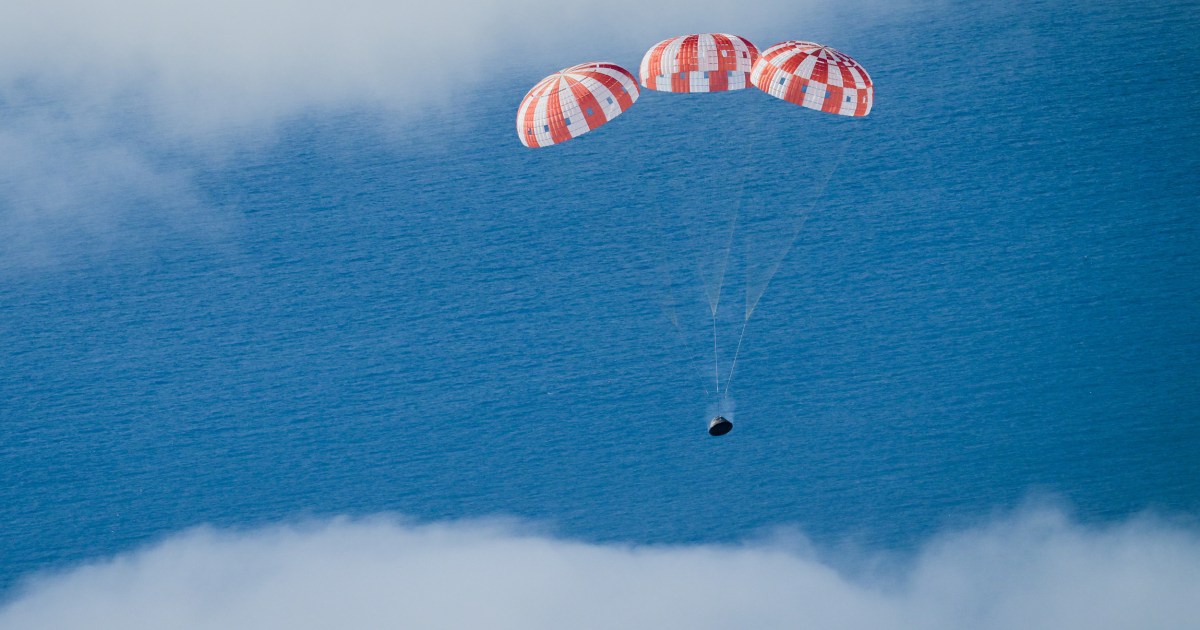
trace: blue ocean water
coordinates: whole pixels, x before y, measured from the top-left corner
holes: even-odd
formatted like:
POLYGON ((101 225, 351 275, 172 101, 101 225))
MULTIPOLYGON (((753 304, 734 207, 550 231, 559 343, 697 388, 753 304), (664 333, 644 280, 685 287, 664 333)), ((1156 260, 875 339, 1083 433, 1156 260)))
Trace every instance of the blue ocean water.
MULTIPOLYGON (((393 135, 372 112, 322 113, 288 124, 276 144, 247 146, 233 161, 189 164, 206 206, 223 219, 217 237, 177 232, 47 268, 5 272, 0 296, 0 589, 26 574, 118 552, 200 523, 246 526, 315 516, 396 512, 427 520, 503 514, 544 521, 569 537, 642 543, 740 540, 777 525, 796 525, 821 544, 853 539, 875 548, 906 549, 944 526, 1015 506, 1033 493, 1063 497, 1086 522, 1118 519, 1145 509, 1193 515, 1200 511, 1200 277, 1197 273, 1200 76, 1197 6, 1037 3, 1008 8, 950 4, 862 21, 834 15, 812 33, 797 25, 750 37, 759 43, 808 36, 850 52, 872 72, 877 108, 863 121, 836 120, 750 91, 706 97, 644 93, 634 109, 604 128, 554 149, 526 150, 514 138, 513 113, 523 91, 556 66, 512 69, 479 89, 459 109, 393 135), (787 253, 750 320, 731 391, 736 429, 722 440, 703 434, 713 406, 707 281, 728 260, 718 316, 723 380, 743 317, 746 286, 755 291, 783 252, 787 253), (726 238, 734 214, 742 236, 726 238)), ((615 61, 636 68, 641 50, 623 50, 615 61)))

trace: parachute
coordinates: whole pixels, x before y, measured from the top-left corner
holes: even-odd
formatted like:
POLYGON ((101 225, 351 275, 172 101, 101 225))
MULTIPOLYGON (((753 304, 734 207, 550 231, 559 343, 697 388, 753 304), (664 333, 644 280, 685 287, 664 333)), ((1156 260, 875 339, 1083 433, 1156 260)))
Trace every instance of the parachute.
POLYGON ((703 92, 714 92, 743 89, 750 86, 749 75, 758 56, 758 50, 750 41, 738 36, 719 33, 706 33, 681 36, 661 41, 646 52, 640 66, 641 86, 658 91, 686 93, 703 92))
POLYGON ((793 40, 774 45, 762 52, 752 70, 751 81, 761 90, 780 99, 815 110, 847 116, 866 116, 873 106, 873 84, 865 69, 851 57, 835 49, 811 42, 793 40))
POLYGON ((519 139, 526 147, 535 148, 557 144, 581 135, 614 119, 630 107, 639 97, 639 89, 632 74, 618 65, 607 62, 589 62, 567 68, 547 77, 535 85, 524 97, 517 111, 516 126, 519 139))
MULTIPOLYGON (((768 140, 779 134, 758 134, 738 125, 763 123, 771 118, 735 115, 720 126, 705 125, 704 133, 681 134, 667 141, 642 144, 630 158, 647 161, 639 176, 652 187, 647 201, 656 207, 659 224, 676 221, 678 229, 660 239, 661 246, 684 248, 652 264, 662 277, 664 309, 685 349, 692 351, 688 333, 702 333, 712 323, 712 371, 703 390, 715 398, 708 434, 719 437, 732 431, 733 405, 729 393, 752 314, 796 241, 808 215, 823 196, 853 138, 850 134, 814 134, 806 153, 839 135, 841 148, 833 159, 808 160, 801 174, 786 173, 788 194, 781 196, 747 183, 776 158, 754 159, 772 153, 752 146, 761 136, 768 140), (735 268, 745 275, 745 307, 732 329, 738 330, 736 345, 720 342, 718 329, 721 300, 727 276, 735 268), (693 273, 701 280, 708 307, 700 327, 680 322, 689 304, 675 300, 675 290, 692 288, 678 278, 693 273), (714 193, 709 203, 672 203, 672 187, 694 190, 699 186, 714 193), (761 209, 768 199, 799 204, 795 212, 772 215, 761 209), (724 157, 716 162, 681 161, 677 155, 702 156, 715 149, 724 157), (734 348, 727 370, 722 370, 721 347, 734 348), (685 269, 673 270, 670 264, 678 260, 685 269), (735 233, 743 238, 735 248, 735 233)), ((772 96, 811 109, 853 118, 869 115, 873 104, 873 84, 865 69, 852 58, 832 48, 805 41, 785 41, 761 52, 743 37, 719 33, 685 35, 661 41, 645 52, 639 70, 641 86, 655 91, 679 93, 706 93, 740 90, 753 86, 772 96)), ((639 98, 638 78, 613 63, 591 62, 567 68, 542 80, 529 91, 517 109, 517 134, 523 145, 533 148, 557 144, 588 132, 620 115, 639 98)), ((847 120, 811 120, 810 128, 839 127, 847 120)), ((735 104, 732 98, 724 103, 727 108, 735 104)))

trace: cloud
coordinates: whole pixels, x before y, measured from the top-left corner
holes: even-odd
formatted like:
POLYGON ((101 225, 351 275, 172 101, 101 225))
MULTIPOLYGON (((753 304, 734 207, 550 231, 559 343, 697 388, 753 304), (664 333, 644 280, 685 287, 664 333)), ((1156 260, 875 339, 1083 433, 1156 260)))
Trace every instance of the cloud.
POLYGON ((127 250, 144 244, 145 239, 131 239, 132 234, 154 238, 169 233, 185 232, 198 236, 216 236, 225 231, 226 214, 212 209, 203 212, 188 169, 179 166, 165 167, 139 148, 110 137, 102 126, 70 114, 55 116, 36 111, 11 117, 0 131, 0 261, 36 266, 52 266, 62 261, 68 252, 95 254, 118 248, 127 250))
POLYGON ((368 104, 392 107, 444 105, 464 91, 523 65, 537 68, 538 76, 592 58, 638 52, 658 39, 693 29, 744 31, 761 29, 802 16, 829 2, 768 0, 754 7, 715 0, 613 1, 603 4, 546 0, 402 2, 375 0, 305 1, 278 0, 189 2, 154 0, 9 0, 0 9, 0 90, 37 88, 57 93, 72 92, 117 99, 136 92, 154 103, 153 114, 170 128, 211 130, 213 126, 266 120, 314 107, 368 104))
MULTIPOLYGON (((817 8, 832 5, 828 0, 766 0, 753 6, 716 0, 613 0, 605 4, 543 0, 413 2, 376 0, 214 0, 203 2, 171 0, 7 0, 0 4, 0 238, 0 270, 126 247, 134 240, 154 241, 139 222, 188 231, 176 218, 196 214, 207 204, 186 166, 223 166, 233 146, 269 146, 276 125, 299 117, 340 109, 387 111, 389 120, 411 120, 456 108, 456 102, 484 84, 532 83, 558 68, 599 57, 636 65, 643 48, 664 37, 696 30, 760 31, 802 17, 810 24, 817 8), (166 166, 162 154, 176 155, 175 166, 166 166)), ((216 212, 198 219, 199 224, 213 224, 216 212)))
POLYGON ((1193 531, 1144 517, 1109 527, 1085 527, 1050 509, 1006 517, 989 525, 942 535, 906 561, 857 562, 850 570, 820 557, 793 535, 740 545, 644 546, 591 544, 552 537, 518 523, 481 522, 414 524, 391 518, 347 519, 242 532, 196 529, 137 552, 32 581, 0 611, 0 628, 288 628, 733 628, 1088 628, 1183 628, 1200 618, 1200 537, 1193 531))

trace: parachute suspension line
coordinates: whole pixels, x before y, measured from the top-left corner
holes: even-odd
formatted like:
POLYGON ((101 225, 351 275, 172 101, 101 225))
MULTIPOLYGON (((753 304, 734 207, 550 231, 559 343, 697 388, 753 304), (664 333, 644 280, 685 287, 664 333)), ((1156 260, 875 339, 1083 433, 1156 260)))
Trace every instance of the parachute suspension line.
POLYGON ((717 314, 722 290, 731 255, 734 237, 739 219, 741 210, 745 200, 748 174, 743 169, 737 202, 735 204, 729 227, 719 272, 716 279, 715 293, 709 294, 713 342, 714 376, 714 383, 717 406, 717 416, 723 415, 723 406, 724 398, 721 394, 720 378, 719 349, 717 330, 717 314))
POLYGON ((730 384, 734 375, 737 361, 743 341, 749 319, 749 317, 745 317, 739 335, 735 353, 734 353, 729 374, 726 380, 725 391, 722 396, 722 400, 728 398, 730 384))
POLYGON ((710 309, 715 317, 718 308, 725 277, 731 255, 734 237, 742 208, 745 202, 747 173, 743 171, 741 175, 741 180, 737 200, 733 205, 733 211, 730 221, 726 241, 724 247, 720 266, 715 279, 715 288, 710 289, 707 278, 701 273, 702 279, 705 283, 706 295, 709 301, 710 309))
MULTIPOLYGON (((732 204, 733 210, 719 268, 715 275, 714 282, 710 285, 708 276, 701 269, 699 274, 705 286, 706 295, 711 310, 714 316, 717 312, 725 278, 731 256, 734 237, 740 217, 740 213, 745 205, 749 175, 748 169, 739 168, 739 182, 736 188, 737 192, 736 201, 732 204)), ((694 239, 694 234, 690 224, 684 227, 690 239, 694 239)), ((751 138, 749 150, 752 154, 755 138, 751 138)), ((727 137, 726 145, 732 143, 727 137)))
MULTIPOLYGON (((687 338, 680 323, 678 310, 679 300, 676 295, 674 284, 674 278, 669 265, 661 260, 655 260, 650 262, 658 273, 660 282, 665 289, 662 294, 660 307, 672 325, 675 340, 678 346, 682 347, 686 353, 699 359, 703 363, 703 349, 698 350, 687 338)), ((665 240, 664 216, 665 211, 661 202, 654 204, 655 227, 659 238, 665 240)), ((662 174, 651 178, 651 199, 659 199, 662 185, 662 174)), ((693 377, 698 376, 706 397, 708 395, 707 380, 700 374, 693 372, 693 377)))
POLYGON ((719 303, 724 280, 730 257, 734 234, 735 233, 740 211, 740 203, 735 209, 730 224, 722 261, 717 277, 716 284, 715 295, 710 297, 710 308, 715 318, 719 303))
MULTIPOLYGON (((746 202, 747 190, 749 186, 749 171, 741 167, 741 181, 732 219, 725 248, 725 256, 721 268, 718 284, 718 299, 711 303, 713 323, 714 369, 714 380, 716 387, 718 415, 723 415, 723 403, 728 398, 729 390, 729 383, 732 378, 749 319, 748 314, 744 319, 739 335, 729 376, 726 381, 725 391, 722 395, 720 384, 716 317, 719 294, 729 262, 734 236, 741 211, 746 202)), ((748 160, 753 158, 754 146, 757 141, 757 134, 752 134, 747 150, 748 160)), ((758 130, 758 122, 756 118, 753 130, 758 130)))
POLYGON ((739 356, 747 326, 753 313, 771 281, 790 252, 809 214, 823 195, 829 183, 841 164, 849 144, 847 139, 844 140, 832 167, 821 184, 808 207, 801 215, 795 226, 791 237, 786 248, 771 268, 763 285, 757 296, 751 299, 749 278, 747 278, 746 311, 728 376, 726 380, 725 389, 722 400, 728 397, 730 387, 735 373, 737 361, 739 356))
POLYGON ((801 214, 793 229, 792 234, 785 248, 781 254, 775 261, 768 272, 765 280, 755 296, 751 298, 751 285, 747 281, 746 306, 745 318, 748 321, 772 280, 779 270, 796 241, 810 213, 823 196, 833 176, 838 169, 849 146, 849 136, 843 141, 840 151, 831 168, 817 190, 808 206, 801 214))
POLYGON ((717 314, 725 273, 728 263, 729 255, 732 244, 733 234, 737 219, 737 212, 735 209, 725 249, 725 253, 716 282, 715 296, 710 296, 710 303, 712 326, 714 369, 714 394, 717 398, 718 416, 721 415, 721 406, 722 401, 719 374, 719 361, 717 327, 717 314))
MULTIPOLYGON (((663 295, 665 303, 660 306, 679 336, 682 336, 682 329, 679 323, 678 304, 674 289, 674 278, 668 265, 661 261, 652 261, 651 263, 659 275, 659 279, 664 288, 663 295)), ((655 204, 655 218, 656 238, 661 238, 665 233, 662 223, 663 211, 660 204, 655 204)), ((656 178, 652 186, 652 190, 657 188, 658 183, 656 178)), ((652 192, 652 198, 656 197, 656 192, 652 192)))
POLYGON ((719 370, 717 335, 716 317, 715 310, 712 319, 713 341, 714 368, 715 394, 717 398, 718 416, 722 415, 722 401, 720 389, 719 370))

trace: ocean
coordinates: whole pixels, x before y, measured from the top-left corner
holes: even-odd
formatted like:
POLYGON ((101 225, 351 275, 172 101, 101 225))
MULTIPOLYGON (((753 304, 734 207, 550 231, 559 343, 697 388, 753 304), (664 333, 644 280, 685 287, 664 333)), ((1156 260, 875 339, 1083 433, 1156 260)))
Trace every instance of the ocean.
MULTIPOLYGON (((526 89, 564 63, 507 67, 442 110, 405 124, 374 110, 316 111, 281 124, 274 137, 235 143, 227 160, 207 160, 164 149, 163 163, 183 164, 200 206, 182 208, 184 228, 153 220, 154 198, 123 219, 105 248, 84 247, 96 234, 66 232, 53 265, 8 265, 0 286, 0 594, 26 576, 120 553, 200 524, 239 529, 339 515, 400 514, 424 523, 500 515, 535 521, 570 539, 637 544, 736 542, 791 526, 818 543, 905 552, 939 532, 1041 499, 1062 502, 1082 523, 1109 523, 1146 511, 1191 517, 1200 512, 1200 125, 1200 14, 1197 5, 1045 2, 1010 7, 947 3, 860 20, 833 12, 810 33, 802 23, 745 35, 764 48, 776 40, 810 37, 850 53, 869 70, 876 85, 876 108, 863 120, 836 119, 750 91, 709 95, 643 94, 628 113, 562 146, 529 151, 515 137, 513 114, 526 89), (712 346, 715 319, 719 379, 735 429, 722 439, 704 433, 717 407, 712 346), (728 379, 743 322, 746 330, 731 383, 728 379), (747 295, 763 294, 747 321, 747 295)), ((635 72, 642 50, 619 48, 611 59, 635 72)))

